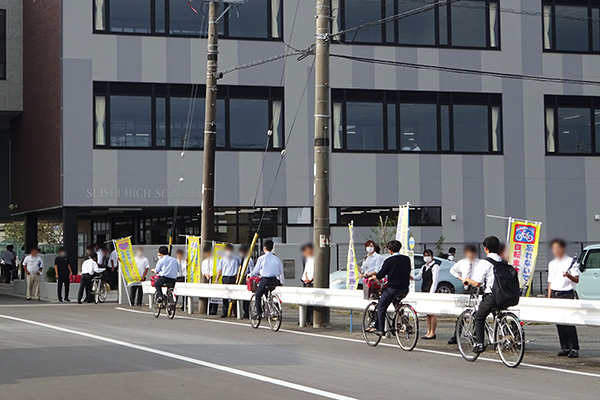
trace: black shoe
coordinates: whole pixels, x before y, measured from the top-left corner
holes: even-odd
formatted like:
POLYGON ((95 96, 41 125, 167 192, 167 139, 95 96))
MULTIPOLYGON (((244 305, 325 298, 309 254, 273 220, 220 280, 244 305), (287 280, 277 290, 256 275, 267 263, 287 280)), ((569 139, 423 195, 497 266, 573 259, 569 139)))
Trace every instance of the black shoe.
POLYGON ((484 352, 485 350, 485 348, 483 344, 481 343, 476 343, 473 347, 473 353, 479 354, 484 352))
POLYGON ((557 353, 558 358, 559 357, 565 357, 569 356, 570 352, 570 350, 564 350, 564 349, 557 353))
POLYGON ((424 336, 420 339, 425 340, 435 340, 437 339, 437 335, 435 335, 430 337, 426 336, 424 336))
POLYGON ((61 304, 63 301, 60 297, 58 300, 61 304))
POLYGON ((227 315, 221 315, 220 318, 227 318, 227 315))
POLYGON ((82 304, 82 301, 79 301, 76 303, 81 304, 82 304))
POLYGON ((142 307, 142 304, 140 303, 136 305, 139 307, 142 307))
POLYGON ((456 336, 454 336, 450 339, 449 339, 447 343, 450 345, 452 345, 457 344, 457 340, 456 336))
POLYGON ((578 350, 577 350, 574 349, 570 351, 568 355, 568 358, 578 358, 579 354, 578 355, 578 350))
POLYGON ((382 337, 386 334, 384 332, 377 330, 372 331, 374 332, 370 332, 373 333, 378 336, 382 337))
POLYGON ((63 300, 66 302, 70 302, 70 299, 66 298, 63 300))

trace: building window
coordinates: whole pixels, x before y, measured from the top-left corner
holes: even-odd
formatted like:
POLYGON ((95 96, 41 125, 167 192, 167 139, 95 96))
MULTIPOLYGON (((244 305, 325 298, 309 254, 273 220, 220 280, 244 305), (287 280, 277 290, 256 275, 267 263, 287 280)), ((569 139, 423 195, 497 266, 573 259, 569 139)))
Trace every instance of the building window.
MULTIPOLYGON (((345 207, 340 207, 338 210, 337 224, 343 226, 353 222, 355 226, 362 226, 373 227, 378 225, 382 219, 392 223, 397 220, 399 208, 367 208, 345 207)), ((411 206, 409 213, 409 224, 411 227, 418 226, 441 226, 442 222, 441 207, 415 207, 411 206)))
MULTIPOLYGON (((190 98, 191 86, 187 85, 152 84, 132 84, 96 82, 94 86, 94 142, 96 148, 113 148, 202 149, 204 140, 204 109, 205 102, 203 97, 190 98)), ((283 88, 231 86, 219 86, 217 105, 217 148, 228 150, 264 150, 269 137, 269 149, 276 150, 284 147, 283 116, 283 88)), ((198 87, 196 92, 203 94, 205 89, 198 87)))
POLYGON ((343 35, 342 41, 348 43, 370 43, 398 45, 453 47, 495 49, 500 47, 500 37, 499 4, 498 0, 463 0, 417 13, 417 10, 433 3, 437 0, 332 0, 333 14, 332 29, 333 33, 383 18, 405 13, 415 12, 415 14, 383 24, 365 28, 343 35))
POLYGON ((549 51, 581 53, 600 53, 600 0, 543 0, 543 22, 544 50, 549 51))
POLYGON ((0 10, 0 79, 6 79, 6 38, 7 34, 6 29, 6 10, 0 10))
MULTIPOLYGON (((123 34, 158 35, 164 35, 198 37, 206 37, 208 28, 208 2, 191 3, 185 0, 93 0, 94 18, 93 24, 95 32, 109 32, 123 34)), ((282 39, 282 0, 253 0, 246 3, 234 6, 230 11, 228 15, 220 20, 219 29, 220 36, 225 38, 282 39)))
POLYGON ((545 120, 546 124, 545 135, 547 154, 566 155, 600 155, 600 97, 549 96, 545 96, 545 120))
POLYGON ((497 94, 377 91, 355 90, 334 90, 332 92, 333 101, 332 114, 332 126, 334 151, 390 152, 469 153, 485 153, 500 154, 502 150, 501 95, 497 94))

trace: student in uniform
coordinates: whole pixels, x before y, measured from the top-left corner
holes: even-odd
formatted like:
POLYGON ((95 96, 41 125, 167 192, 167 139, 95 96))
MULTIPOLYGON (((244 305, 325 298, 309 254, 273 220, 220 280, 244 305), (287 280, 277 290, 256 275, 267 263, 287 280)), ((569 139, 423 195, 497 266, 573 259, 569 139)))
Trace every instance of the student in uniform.
MULTIPOLYGON (((92 289, 92 280, 93 276, 97 273, 101 273, 101 269, 99 267, 97 263, 97 253, 91 253, 88 259, 83 262, 81 269, 81 280, 79 289, 78 294, 78 304, 82 304, 83 294, 85 289, 85 301, 89 303, 93 302, 92 289)), ((104 270, 102 268, 102 273, 104 270)))
POLYGON ((447 257, 447 258, 449 261, 453 261, 455 260, 456 252, 456 248, 454 247, 450 247, 449 249, 449 253, 447 257))
MULTIPOLYGON (((437 287, 439 282, 440 266, 434 259, 432 250, 426 249, 423 253, 423 258, 424 264, 418 274, 412 279, 417 280, 422 280, 421 292, 436 293, 437 287)), ((436 336, 437 322, 437 315, 427 315, 427 334, 421 338, 424 340, 434 340, 438 337, 436 336)))
MULTIPOLYGON (((575 298, 575 288, 579 280, 580 271, 578 265, 574 259, 566 255, 566 242, 561 239, 555 239, 550 242, 551 250, 555 258, 548 264, 548 298, 571 299, 575 298)), ((578 358, 579 346, 577 331, 576 326, 561 325, 557 325, 558 334, 561 347, 561 351, 556 354, 561 357, 578 358)))
MULTIPOLYGON (((305 262, 302 277, 303 286, 311 288, 314 286, 314 249, 312 243, 307 243, 301 247, 301 251, 305 262)), ((314 310, 312 306, 308 306, 306 309, 306 325, 312 325, 313 321, 313 310, 314 310)))
POLYGON ((108 276, 109 285, 113 288, 117 288, 118 284, 119 274, 118 270, 119 268, 119 257, 115 247, 110 254, 108 264, 109 269, 108 276))
POLYGON ((70 279, 73 275, 72 270, 66 255, 66 249, 62 246, 58 251, 58 255, 55 259, 54 266, 56 276, 57 284, 57 293, 59 302, 63 302, 62 294, 63 284, 65 289, 65 294, 64 301, 70 302, 69 295, 70 279))
MULTIPOLYGON (((212 283, 213 275, 213 269, 212 246, 207 244, 203 249, 203 260, 201 264, 201 271, 206 280, 208 284, 212 283)), ((216 315, 218 310, 218 304, 213 303, 209 303, 209 315, 216 315)))
MULTIPOLYGON (((478 250, 476 244, 467 244, 464 249, 465 258, 462 259, 453 265, 450 269, 450 274, 463 282, 465 293, 470 293, 473 288, 467 281, 467 279, 472 277, 475 270, 480 260, 478 258, 478 250)), ((448 342, 448 344, 456 344, 457 342, 455 331, 454 334, 448 342)))
MULTIPOLYGON (((217 282, 222 276, 222 284, 236 284, 237 276, 241 264, 240 259, 233 254, 234 250, 234 246, 229 242, 225 247, 224 256, 219 261, 217 265, 217 282)), ((223 304, 221 318, 227 317, 229 306, 229 299, 223 299, 223 304)))
POLYGON ((163 302, 163 294, 162 287, 166 285, 175 286, 177 275, 179 269, 179 265, 175 259, 169 255, 169 250, 167 246, 160 246, 158 250, 157 256, 159 259, 155 268, 155 273, 160 277, 155 281, 156 297, 157 304, 163 302))
POLYGON ((367 240, 365 243, 365 249, 367 253, 363 261, 358 278, 361 279, 372 272, 378 272, 381 268, 385 259, 378 253, 376 244, 371 240, 367 240))
POLYGON ((149 262, 148 258, 144 256, 143 249, 141 246, 136 249, 135 258, 136 264, 141 278, 139 282, 132 283, 130 286, 130 297, 132 305, 142 306, 143 294, 142 282, 144 282, 149 268, 149 262))
POLYGON ((257 318, 262 318, 262 301, 260 301, 263 295, 267 293, 269 287, 276 287, 284 284, 284 274, 283 263, 277 256, 272 253, 274 247, 274 243, 271 239, 264 240, 263 248, 264 254, 257 261, 255 268, 250 276, 260 276, 261 278, 255 295, 258 300, 256 303, 257 318))
MULTIPOLYGON (((239 257, 242 263, 242 266, 248 256, 250 256, 246 270, 241 283, 244 285, 246 284, 246 279, 252 272, 254 268, 254 261, 252 257, 251 258, 251 253, 250 246, 246 244, 242 244, 239 249, 239 257)), ((249 316, 249 301, 245 300, 247 301, 243 301, 243 318, 248 320, 249 316)))

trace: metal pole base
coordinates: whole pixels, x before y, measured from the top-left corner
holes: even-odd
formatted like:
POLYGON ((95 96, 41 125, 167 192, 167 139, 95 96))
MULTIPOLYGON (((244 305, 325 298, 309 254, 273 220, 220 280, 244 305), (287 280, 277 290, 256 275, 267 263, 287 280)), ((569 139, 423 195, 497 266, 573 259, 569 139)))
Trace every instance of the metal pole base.
POLYGON ((319 307, 319 308, 315 307, 313 313, 313 327, 316 328, 323 328, 327 327, 330 323, 330 312, 329 308, 323 308, 319 307))

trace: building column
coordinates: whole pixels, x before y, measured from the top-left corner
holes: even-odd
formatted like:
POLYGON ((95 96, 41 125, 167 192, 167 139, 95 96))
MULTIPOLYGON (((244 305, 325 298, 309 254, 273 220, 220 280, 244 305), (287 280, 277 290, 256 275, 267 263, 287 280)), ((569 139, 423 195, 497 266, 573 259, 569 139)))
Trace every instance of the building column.
POLYGON ((63 207, 63 245, 67 252, 69 262, 73 270, 73 273, 76 274, 78 270, 78 215, 77 208, 71 207, 63 207))
POLYGON ((25 214, 24 227, 25 225, 25 253, 28 255, 32 248, 36 248, 38 245, 38 216, 37 212, 31 212, 25 214))

